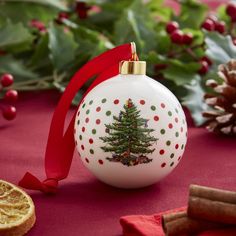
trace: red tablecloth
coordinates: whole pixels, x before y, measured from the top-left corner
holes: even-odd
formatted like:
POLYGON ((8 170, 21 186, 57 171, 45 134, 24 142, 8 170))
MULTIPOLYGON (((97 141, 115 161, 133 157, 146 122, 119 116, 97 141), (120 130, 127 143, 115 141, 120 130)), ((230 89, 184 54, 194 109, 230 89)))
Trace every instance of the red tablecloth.
MULTIPOLYGON (((188 142, 184 156, 179 165, 166 179, 155 185, 147 188, 136 190, 121 190, 105 185, 94 178, 84 167, 76 154, 73 161, 69 178, 61 182, 58 194, 54 196, 46 196, 39 192, 30 192, 36 206, 37 221, 35 226, 28 235, 47 236, 88 236, 92 235, 101 236, 121 235, 121 228, 119 224, 119 218, 124 215, 135 214, 151 214, 186 205, 189 184, 193 183, 225 188, 236 191, 236 139, 221 137, 208 133, 205 129, 190 127, 188 142)), ((16 120, 9 123, 0 118, 0 178, 17 183, 26 171, 30 170, 34 174, 44 180, 43 159, 50 120, 59 97, 57 92, 41 92, 33 94, 22 94, 18 106, 18 115, 16 120)))

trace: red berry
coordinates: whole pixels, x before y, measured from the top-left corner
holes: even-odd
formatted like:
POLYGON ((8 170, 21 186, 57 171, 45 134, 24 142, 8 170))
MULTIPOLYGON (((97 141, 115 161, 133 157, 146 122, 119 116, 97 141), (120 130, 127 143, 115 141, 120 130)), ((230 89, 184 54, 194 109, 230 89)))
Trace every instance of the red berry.
POLYGON ((170 38, 171 36, 171 41, 176 44, 182 44, 183 42, 183 32, 180 30, 175 30, 172 34, 171 32, 170 38))
POLYGON ((59 18, 62 19, 68 19, 69 17, 68 13, 64 12, 60 12, 58 15, 59 18))
POLYGON ((18 97, 18 92, 15 90, 8 90, 5 94, 4 99, 9 102, 13 102, 17 101, 18 97))
POLYGON ((225 31, 225 22, 221 21, 220 22, 216 22, 215 25, 215 30, 219 32, 221 34, 223 34, 225 31))
POLYGON ((39 21, 40 20, 33 19, 32 21, 31 19, 30 26, 37 29, 41 32, 45 31, 46 29, 46 28, 43 22, 39 21))
POLYGON ((209 66, 207 62, 205 61, 201 61, 199 62, 201 66, 201 67, 198 71, 199 74, 203 75, 207 73, 209 69, 209 66))
POLYGON ((10 74, 6 74, 8 73, 4 74, 1 76, 1 81, 0 81, 2 86, 5 87, 7 87, 13 84, 14 80, 13 76, 10 74))
POLYGON ((201 58, 200 61, 204 61, 207 62, 207 63, 210 67, 212 65, 212 61, 207 57, 205 56, 201 58))
POLYGON ((213 21, 209 19, 207 19, 202 23, 201 27, 207 30, 208 31, 214 31, 215 29, 215 25, 213 21))
POLYGON ((183 35, 183 44, 190 45, 193 41, 193 37, 192 33, 187 33, 183 35))
POLYGON ((232 22, 236 22, 236 14, 232 16, 231 15, 231 20, 232 22))
POLYGON ((172 21, 168 23, 167 23, 166 27, 166 31, 169 35, 170 34, 176 30, 179 29, 179 24, 177 22, 173 21, 172 21))
POLYGON ((159 71, 167 68, 167 65, 165 64, 156 64, 154 67, 155 71, 158 72, 159 71))
POLYGON ((235 16, 236 14, 236 5, 233 3, 229 3, 226 8, 226 12, 231 18, 235 16))
POLYGON ((13 106, 9 106, 5 108, 4 108, 2 112, 3 117, 7 120, 11 120, 15 118, 16 116, 16 108, 13 106))

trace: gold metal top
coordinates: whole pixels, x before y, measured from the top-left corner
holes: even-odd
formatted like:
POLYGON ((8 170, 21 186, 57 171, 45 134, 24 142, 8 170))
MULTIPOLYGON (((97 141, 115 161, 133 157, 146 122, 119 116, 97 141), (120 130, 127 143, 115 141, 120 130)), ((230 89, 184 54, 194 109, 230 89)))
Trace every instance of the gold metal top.
POLYGON ((128 74, 141 75, 145 75, 146 73, 146 62, 144 61, 121 61, 120 64, 120 70, 119 68, 120 74, 126 75, 128 74))
POLYGON ((144 75, 146 74, 146 62, 144 61, 139 61, 139 59, 136 52, 136 46, 134 42, 131 42, 132 57, 130 61, 121 61, 120 64, 119 70, 120 74, 127 75, 127 74, 144 75))

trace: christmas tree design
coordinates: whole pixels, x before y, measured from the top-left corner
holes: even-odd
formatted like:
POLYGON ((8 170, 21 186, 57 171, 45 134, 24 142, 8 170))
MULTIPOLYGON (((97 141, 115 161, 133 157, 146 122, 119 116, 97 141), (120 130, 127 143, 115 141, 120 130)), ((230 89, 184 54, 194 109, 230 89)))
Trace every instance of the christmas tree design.
POLYGON ((155 149, 151 147, 158 139, 150 135, 155 129, 148 129, 148 120, 140 117, 140 112, 130 98, 123 107, 124 109, 120 111, 119 116, 113 116, 114 123, 110 124, 105 124, 106 130, 108 136, 99 138, 106 144, 100 148, 106 152, 112 152, 112 158, 107 157, 106 159, 112 162, 120 162, 124 165, 131 166, 150 162, 153 160, 146 156, 146 154, 153 153, 155 149))

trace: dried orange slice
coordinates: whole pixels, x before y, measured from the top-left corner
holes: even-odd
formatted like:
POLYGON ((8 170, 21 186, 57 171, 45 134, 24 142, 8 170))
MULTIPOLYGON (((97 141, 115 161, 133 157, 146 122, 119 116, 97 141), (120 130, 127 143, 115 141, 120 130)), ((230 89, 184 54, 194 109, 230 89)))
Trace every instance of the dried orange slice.
POLYGON ((16 186, 12 184, 2 180, 0 180, 0 236, 21 236, 27 233, 31 229, 35 222, 36 218, 35 213, 35 209, 34 204, 30 196, 22 190, 16 186))

